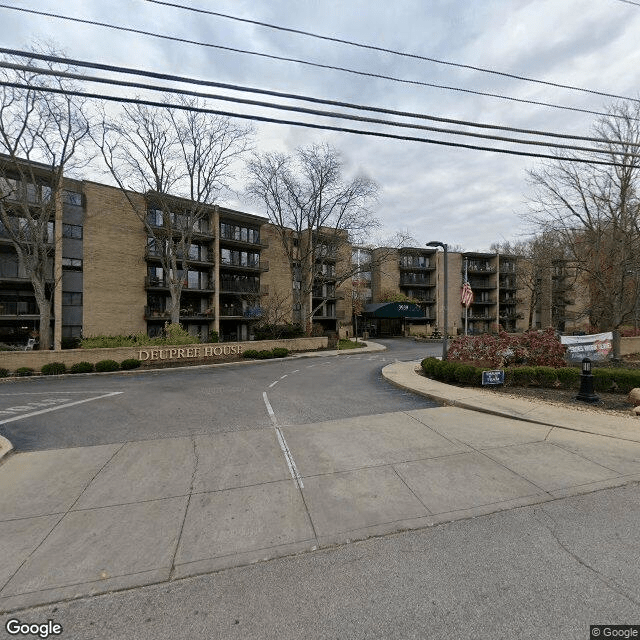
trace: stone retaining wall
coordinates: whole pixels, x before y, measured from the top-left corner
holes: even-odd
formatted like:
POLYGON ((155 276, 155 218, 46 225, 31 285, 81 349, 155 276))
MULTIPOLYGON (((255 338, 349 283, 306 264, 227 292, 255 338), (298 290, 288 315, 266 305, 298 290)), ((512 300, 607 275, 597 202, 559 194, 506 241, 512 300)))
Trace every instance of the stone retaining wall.
POLYGON ((29 367, 38 373, 44 364, 55 362, 63 362, 68 368, 74 364, 84 361, 94 363, 108 359, 120 362, 126 359, 134 358, 142 360, 143 366, 152 367, 156 365, 165 366, 169 363, 183 365, 212 363, 236 360, 242 357, 242 353, 247 350, 268 350, 281 346, 291 351, 311 351, 328 347, 328 337, 312 337, 292 339, 183 345, 156 346, 86 349, 73 349, 58 351, 16 351, 0 352, 0 368, 5 368, 12 372, 21 367, 29 367))

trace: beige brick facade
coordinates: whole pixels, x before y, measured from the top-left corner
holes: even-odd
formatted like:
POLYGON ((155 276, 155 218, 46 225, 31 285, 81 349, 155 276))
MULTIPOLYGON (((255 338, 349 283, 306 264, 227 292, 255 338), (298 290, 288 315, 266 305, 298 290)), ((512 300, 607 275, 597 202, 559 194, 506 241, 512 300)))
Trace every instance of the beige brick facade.
MULTIPOLYGON (((86 181, 83 186, 85 201, 83 289, 83 336, 129 334, 146 331, 144 312, 147 298, 145 288, 146 263, 144 257, 146 238, 143 224, 132 209, 126 198, 119 189, 86 181)), ((140 200, 140 210, 145 210, 142 196, 132 195, 140 200)))

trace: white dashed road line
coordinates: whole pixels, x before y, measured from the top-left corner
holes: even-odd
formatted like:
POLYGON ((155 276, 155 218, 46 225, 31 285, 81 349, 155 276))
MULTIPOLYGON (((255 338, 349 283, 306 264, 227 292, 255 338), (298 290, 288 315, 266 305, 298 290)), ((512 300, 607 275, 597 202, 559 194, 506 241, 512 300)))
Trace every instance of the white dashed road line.
MULTIPOLYGON (((96 400, 115 396, 124 393, 120 391, 118 392, 113 392, 94 397, 63 404, 57 404, 44 409, 22 414, 1 420, 0 421, 0 425, 23 419, 32 417, 53 411, 70 407, 96 400)), ((9 407, 4 411, 29 409, 34 408, 39 405, 42 406, 42 403, 35 403, 35 402, 19 407, 9 407)))

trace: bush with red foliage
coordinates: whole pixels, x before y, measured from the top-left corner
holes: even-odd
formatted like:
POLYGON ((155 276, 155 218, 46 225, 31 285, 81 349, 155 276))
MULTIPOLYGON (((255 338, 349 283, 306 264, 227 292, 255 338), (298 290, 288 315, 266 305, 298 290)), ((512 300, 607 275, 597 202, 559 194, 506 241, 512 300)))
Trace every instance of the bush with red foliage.
POLYGON ((467 363, 480 367, 530 366, 564 367, 566 363, 564 357, 566 347, 561 344, 553 329, 550 328, 544 331, 531 330, 517 335, 501 332, 497 335, 460 336, 452 342, 448 351, 448 360, 467 363))

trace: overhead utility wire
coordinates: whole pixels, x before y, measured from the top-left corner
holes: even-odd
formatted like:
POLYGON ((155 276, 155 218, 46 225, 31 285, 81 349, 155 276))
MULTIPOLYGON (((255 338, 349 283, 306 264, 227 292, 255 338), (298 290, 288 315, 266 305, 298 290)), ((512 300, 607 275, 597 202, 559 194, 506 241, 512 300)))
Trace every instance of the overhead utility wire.
POLYGON ((617 1, 632 5, 639 6, 640 8, 640 2, 635 2, 631 0, 619 0, 617 1))
MULTIPOLYGON (((484 151, 502 154, 545 159, 558 160, 558 156, 491 147, 484 147, 468 144, 379 132, 355 129, 297 121, 278 119, 269 117, 167 103, 155 101, 98 94, 51 87, 44 87, 12 82, 0 81, 0 86, 58 94, 69 95, 113 102, 151 106, 194 112, 211 114, 259 122, 279 124, 322 130, 399 140, 432 144, 442 146, 484 151)), ((562 160, 585 164, 624 167, 622 163, 602 161, 584 158, 572 157, 567 157, 562 160)))
MULTIPOLYGON (((618 142, 605 139, 546 131, 525 129, 439 117, 418 113, 395 110, 317 98, 296 94, 285 93, 268 90, 250 88, 232 84, 215 82, 129 68, 65 58, 48 54, 35 53, 4 48, 0 47, 0 53, 5 53, 19 57, 31 58, 68 65, 110 71, 124 74, 145 76, 191 84, 210 86, 244 92, 255 93, 352 109, 446 123, 523 134, 600 143, 634 145, 632 142, 618 142)), ((22 69, 50 75, 61 75, 61 73, 43 69, 31 69, 26 66, 22 69)), ((5 62, 0 59, 0 67, 13 68, 20 68, 20 66, 5 62)), ((139 85, 132 82, 129 86, 159 90, 165 90, 147 85, 139 85)), ((193 93, 202 97, 216 97, 210 95, 193 93)), ((123 81, 113 81, 113 84, 119 84, 126 85, 123 81)), ((91 79, 85 76, 77 76, 77 79, 91 79)), ((107 82, 96 78, 96 82, 107 82)))
MULTIPOLYGON (((252 24, 276 30, 302 35, 313 38, 348 45, 354 47, 376 51, 413 59, 495 75, 527 82, 576 91, 612 98, 628 100, 635 100, 632 98, 565 84, 541 80, 488 68, 480 67, 438 59, 418 54, 408 53, 382 47, 315 33, 230 15, 222 13, 183 5, 162 0, 144 0, 151 3, 214 16, 245 23, 252 24)), ((639 4, 628 0, 620 0, 635 4, 639 4)))
MULTIPOLYGON (((114 30, 149 36, 160 39, 189 44, 282 61, 293 62, 314 67, 339 71, 355 75, 386 80, 399 83, 440 89, 510 101, 524 104, 528 104, 604 116, 609 114, 594 111, 531 100, 523 99, 492 93, 439 84, 400 78, 318 63, 257 52, 197 41, 106 23, 46 12, 0 4, 0 8, 4 8, 78 23, 104 27, 114 30)), ((631 98, 624 98, 630 100, 635 100, 631 98)))
MULTIPOLYGON (((0 62, 0 67, 69 79, 126 87, 130 87, 175 94, 192 96, 247 105, 331 118, 350 120, 370 124, 377 124, 394 127, 421 130, 445 134, 471 137, 480 139, 551 148, 592 153, 603 153, 602 149, 591 148, 536 140, 530 140, 470 132, 445 128, 372 118, 333 111, 327 111, 241 98, 219 94, 202 93, 190 90, 100 77, 33 67, 25 65, 0 62)), ((627 157, 640 157, 640 154, 626 153, 627 157)), ((640 146, 639 144, 619 142, 628 146, 640 146)), ((606 139, 597 140, 608 144, 606 139)))

